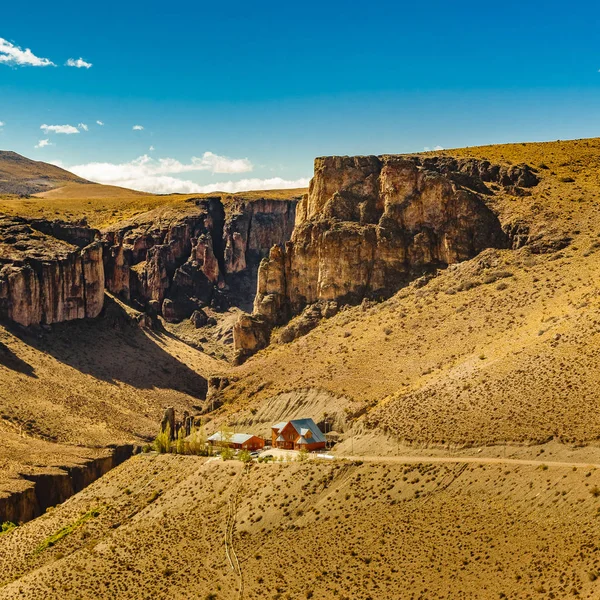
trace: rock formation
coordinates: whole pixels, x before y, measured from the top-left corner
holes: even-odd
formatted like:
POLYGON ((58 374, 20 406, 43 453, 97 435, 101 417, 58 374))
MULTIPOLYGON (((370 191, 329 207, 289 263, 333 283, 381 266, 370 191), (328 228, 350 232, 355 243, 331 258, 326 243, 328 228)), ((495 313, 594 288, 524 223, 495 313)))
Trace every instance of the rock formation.
MULTIPOLYGON (((537 177, 527 165, 507 166, 493 165, 486 161, 438 157, 396 156, 381 156, 317 158, 309 192, 298 205, 296 223, 290 243, 272 248, 269 257, 261 261, 253 315, 242 317, 234 332, 234 344, 240 360, 268 343, 269 327, 283 324, 313 303, 355 304, 366 298, 387 298, 411 280, 435 269, 471 258, 487 247, 507 248, 510 241, 493 211, 486 205, 485 197, 494 194, 489 182, 515 195, 538 182, 537 177)), ((292 340, 297 332, 289 331, 287 337, 292 340)), ((315 316, 306 314, 307 325, 315 316)))
POLYGON ((108 290, 150 312, 161 315, 168 321, 177 322, 189 317, 200 308, 207 306, 222 308, 233 305, 247 306, 256 288, 256 277, 260 260, 266 256, 273 244, 282 244, 289 240, 294 225, 296 200, 249 200, 212 198, 190 199, 188 210, 158 209, 117 225, 104 233, 106 285, 108 290))
POLYGON ((17 217, 0 217, 0 317, 10 319, 25 326, 54 323, 98 315, 102 309, 104 296, 104 275, 101 243, 94 241, 97 231, 64 223, 39 220, 28 221, 17 217))
POLYGON ((161 432, 169 431, 170 438, 175 439, 175 411, 174 407, 166 407, 161 423, 161 432))

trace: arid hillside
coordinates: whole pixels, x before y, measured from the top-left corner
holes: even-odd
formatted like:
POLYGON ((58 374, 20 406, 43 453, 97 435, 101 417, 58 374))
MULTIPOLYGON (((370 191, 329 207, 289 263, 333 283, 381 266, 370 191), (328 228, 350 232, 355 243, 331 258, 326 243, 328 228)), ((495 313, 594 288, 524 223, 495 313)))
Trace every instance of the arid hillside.
POLYGON ((414 282, 382 303, 366 300, 359 306, 344 309, 302 337, 289 335, 287 330, 306 319, 304 314, 273 333, 271 345, 234 371, 236 381, 224 390, 222 414, 232 420, 260 427, 265 407, 279 405, 282 394, 297 399, 312 393, 316 420, 334 408, 337 429, 392 435, 400 441, 421 444, 494 444, 502 441, 539 442, 554 438, 567 442, 592 442, 600 437, 600 419, 597 412, 600 306, 598 293, 600 233, 600 139, 486 147, 444 151, 435 155, 478 159, 506 165, 523 163, 534 169, 541 182, 519 195, 498 188, 484 198, 512 240, 511 248, 485 250, 473 259, 451 265, 414 282))
MULTIPOLYGON (((84 219, 91 227, 102 229, 156 208, 169 206, 185 209, 185 201, 192 197, 220 197, 224 199, 242 199, 251 200, 260 198, 283 199, 297 198, 307 190, 301 189, 269 190, 234 194, 217 193, 205 194, 182 194, 158 195, 112 186, 78 181, 77 177, 63 170, 73 179, 68 179, 52 189, 40 192, 25 198, 13 192, 3 192, 0 187, 0 212, 7 214, 34 218, 61 219, 71 221, 80 221, 84 219)), ((44 163, 38 163, 50 168, 56 168, 44 163)))
POLYGON ((255 465, 246 473, 241 463, 148 454, 134 457, 50 513, 0 536, 0 598, 212 598, 368 599, 465 598, 596 598, 600 565, 597 549, 600 474, 594 467, 532 464, 446 463, 357 462, 339 461, 320 464, 312 461, 255 465))
POLYGON ((10 151, 0 151, 0 196, 9 194, 26 196, 32 194, 45 192, 52 189, 70 184, 86 186, 89 182, 63 169, 47 163, 32 160, 10 151))
POLYGON ((193 349, 164 332, 152 332, 141 328, 125 306, 109 298, 99 319, 56 324, 51 328, 30 330, 6 324, 0 326, 0 429, 2 440, 0 444, 0 492, 9 491, 20 487, 14 478, 19 474, 44 470, 46 466, 70 464, 97 455, 97 451, 110 445, 127 443, 144 444, 153 439, 165 407, 174 406, 179 411, 197 412, 206 395, 208 376, 220 366, 218 361, 193 349))

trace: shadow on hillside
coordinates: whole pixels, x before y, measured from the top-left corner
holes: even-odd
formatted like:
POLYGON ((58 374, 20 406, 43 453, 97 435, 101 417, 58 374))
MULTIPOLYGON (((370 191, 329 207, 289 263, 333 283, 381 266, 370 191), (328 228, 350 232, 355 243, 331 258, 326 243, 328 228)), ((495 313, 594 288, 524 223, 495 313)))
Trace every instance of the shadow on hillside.
POLYGON ((33 378, 37 378, 33 367, 19 357, 0 341, 0 366, 13 370, 33 378))
POLYGON ((105 307, 101 316, 95 319, 67 322, 53 325, 49 331, 34 332, 13 326, 11 332, 25 343, 84 373, 112 384, 123 383, 141 389, 163 388, 176 390, 198 399, 204 399, 207 391, 207 380, 170 354, 161 347, 161 335, 156 333, 149 337, 114 300, 106 296, 105 307))

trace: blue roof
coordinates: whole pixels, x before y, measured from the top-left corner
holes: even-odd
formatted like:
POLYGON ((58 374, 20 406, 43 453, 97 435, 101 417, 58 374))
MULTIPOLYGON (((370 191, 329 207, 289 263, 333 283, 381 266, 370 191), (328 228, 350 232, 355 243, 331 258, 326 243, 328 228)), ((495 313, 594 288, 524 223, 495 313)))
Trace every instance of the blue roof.
POLYGON ((290 421, 281 422, 276 424, 272 428, 279 432, 289 423, 291 423, 295 430, 302 438, 295 443, 306 444, 318 442, 326 442, 326 438, 314 421, 310 418, 305 418, 303 419, 294 419, 290 421), (305 437, 310 430, 310 442, 305 437))

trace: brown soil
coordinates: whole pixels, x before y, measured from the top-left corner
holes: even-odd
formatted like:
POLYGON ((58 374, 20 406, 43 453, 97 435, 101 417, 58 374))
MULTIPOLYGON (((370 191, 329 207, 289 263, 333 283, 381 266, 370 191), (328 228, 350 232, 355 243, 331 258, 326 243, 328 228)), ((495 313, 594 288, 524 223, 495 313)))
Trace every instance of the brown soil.
POLYGON ((594 598, 598 595, 599 471, 594 468, 496 464, 356 463, 287 463, 255 466, 245 475, 241 464, 185 457, 141 455, 120 466, 57 509, 0 537, 0 598, 238 598, 242 578, 244 598, 499 598, 594 598), (47 542, 60 530, 68 533, 50 547, 47 542), (233 570, 226 554, 232 555, 233 570))

